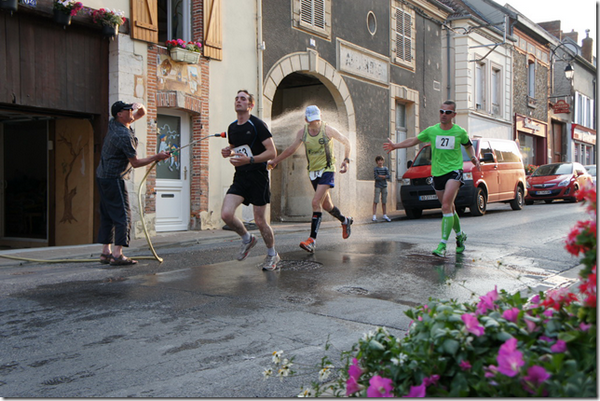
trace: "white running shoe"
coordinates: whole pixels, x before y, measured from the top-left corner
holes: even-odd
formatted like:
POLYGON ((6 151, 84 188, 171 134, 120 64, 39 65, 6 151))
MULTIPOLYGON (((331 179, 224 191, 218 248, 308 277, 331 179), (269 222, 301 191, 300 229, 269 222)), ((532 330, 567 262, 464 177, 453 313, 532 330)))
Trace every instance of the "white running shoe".
POLYGON ((271 256, 267 255, 264 261, 262 266, 262 270, 269 271, 273 271, 277 269, 278 269, 277 263, 281 260, 279 255, 278 254, 271 256))
POLYGON ((387 215, 383 215, 383 219, 388 222, 391 222, 391 220, 387 215))
POLYGON ((244 260, 247 256, 250 250, 256 245, 257 241, 256 237, 252 234, 251 239, 249 243, 242 243, 237 258, 238 262, 244 260))
POLYGON ((373 215, 372 221, 374 222, 377 221, 376 215, 373 215))

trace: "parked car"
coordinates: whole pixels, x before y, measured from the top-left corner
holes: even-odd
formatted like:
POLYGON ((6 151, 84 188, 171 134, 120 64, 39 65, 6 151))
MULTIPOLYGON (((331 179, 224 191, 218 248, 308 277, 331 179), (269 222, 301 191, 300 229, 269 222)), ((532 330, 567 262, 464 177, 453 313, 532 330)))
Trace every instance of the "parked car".
MULTIPOLYGON (((488 203, 497 202, 510 203, 512 210, 519 210, 523 209, 526 190, 526 180, 525 171, 518 145, 514 141, 488 138, 477 138, 472 140, 475 153, 479 158, 481 165, 481 172, 476 168, 463 147, 463 168, 465 184, 461 187, 455 200, 455 205, 458 213, 463 214, 468 206, 472 216, 480 216, 486 213, 488 203)), ((431 147, 428 143, 418 152, 413 161, 407 163, 408 169, 403 176, 404 185, 400 186, 400 198, 407 217, 413 219, 422 217, 422 210, 440 208, 441 205, 432 186, 431 169, 431 147)))
POLYGON ((591 185, 593 181, 592 177, 580 163, 574 162, 563 162, 542 165, 537 168, 534 173, 527 177, 527 188, 528 192, 524 202, 529 205, 533 204, 536 200, 543 200, 547 203, 550 203, 557 199, 561 199, 573 202, 577 202, 577 192, 586 185, 591 185))
POLYGON ((593 180, 594 185, 596 185, 596 165, 586 165, 584 166, 588 172, 592 177, 592 182, 593 180))

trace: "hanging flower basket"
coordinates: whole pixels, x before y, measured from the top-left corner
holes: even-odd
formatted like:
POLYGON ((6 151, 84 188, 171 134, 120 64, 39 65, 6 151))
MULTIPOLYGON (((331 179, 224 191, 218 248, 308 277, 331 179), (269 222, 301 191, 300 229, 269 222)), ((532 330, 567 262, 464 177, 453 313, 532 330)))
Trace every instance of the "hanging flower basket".
POLYGON ((192 64, 197 64, 200 57, 200 53, 186 50, 181 48, 172 48, 170 51, 170 55, 173 60, 176 61, 184 62, 192 64))
POLYGON ((6 10, 12 12, 16 12, 18 8, 18 0, 0 0, 0 9, 6 10))
POLYGON ((55 9, 53 11, 53 21, 65 27, 71 24, 72 17, 70 14, 66 14, 65 12, 55 9))
POLYGON ((118 34, 118 30, 119 26, 117 25, 102 25, 102 33, 103 37, 114 39, 118 34))

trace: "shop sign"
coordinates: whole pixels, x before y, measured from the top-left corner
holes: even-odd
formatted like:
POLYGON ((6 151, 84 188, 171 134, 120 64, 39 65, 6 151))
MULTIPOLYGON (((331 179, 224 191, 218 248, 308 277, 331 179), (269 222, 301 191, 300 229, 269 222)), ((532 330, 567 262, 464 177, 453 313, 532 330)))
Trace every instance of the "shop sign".
POLYGON ((576 126, 574 126, 573 131, 572 138, 575 140, 585 143, 593 145, 597 144, 596 143, 596 134, 579 128, 576 126))
POLYGON ((553 107, 553 111, 555 114, 559 114, 566 113, 566 114, 570 113, 570 106, 567 102, 563 100, 560 100, 555 103, 553 107))

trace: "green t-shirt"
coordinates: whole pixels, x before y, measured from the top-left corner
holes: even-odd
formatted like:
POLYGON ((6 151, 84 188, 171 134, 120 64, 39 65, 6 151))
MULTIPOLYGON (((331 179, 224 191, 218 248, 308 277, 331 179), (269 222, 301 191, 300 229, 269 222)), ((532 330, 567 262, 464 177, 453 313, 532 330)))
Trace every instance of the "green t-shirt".
POLYGON ((430 142, 432 151, 432 168, 431 170, 432 176, 441 176, 455 170, 462 170, 463 164, 462 152, 460 146, 465 145, 469 143, 469 138, 465 129, 455 124, 448 130, 442 130, 439 123, 429 127, 420 133, 417 138, 423 142, 430 142))

